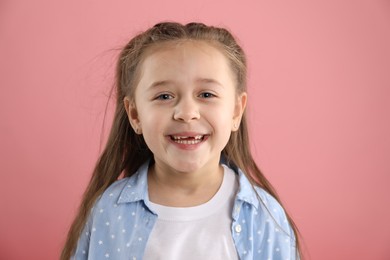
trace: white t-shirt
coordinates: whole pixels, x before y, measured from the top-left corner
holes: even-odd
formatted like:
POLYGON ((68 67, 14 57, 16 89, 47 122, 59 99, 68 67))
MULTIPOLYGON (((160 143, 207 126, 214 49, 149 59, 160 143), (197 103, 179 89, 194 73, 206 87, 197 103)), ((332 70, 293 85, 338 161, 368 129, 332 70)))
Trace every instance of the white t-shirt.
POLYGON ((151 203, 151 207, 158 215, 157 221, 151 233, 146 246, 144 257, 147 260, 180 260, 184 259, 189 260, 210 259, 214 260, 223 259, 238 259, 237 253, 232 236, 231 228, 232 220, 231 214, 234 201, 234 197, 238 187, 238 182, 236 179, 236 174, 229 168, 224 165, 224 174, 223 181, 220 188, 210 201, 198 206, 181 208, 179 207, 169 207, 151 203))

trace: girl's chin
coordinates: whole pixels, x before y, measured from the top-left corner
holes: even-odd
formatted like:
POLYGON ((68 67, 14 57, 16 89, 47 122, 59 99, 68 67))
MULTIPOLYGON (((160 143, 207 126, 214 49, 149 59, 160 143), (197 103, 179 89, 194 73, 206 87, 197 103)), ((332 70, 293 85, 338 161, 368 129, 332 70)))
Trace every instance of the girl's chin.
MULTIPOLYGON (((198 171, 205 167, 206 164, 207 163, 201 160, 194 160, 194 158, 186 160, 183 158, 178 157, 180 158, 176 158, 169 161, 169 160, 161 164, 159 168, 163 168, 162 169, 166 168, 171 169, 177 172, 185 173, 189 173, 198 171)), ((157 161, 156 164, 160 164, 157 161)))

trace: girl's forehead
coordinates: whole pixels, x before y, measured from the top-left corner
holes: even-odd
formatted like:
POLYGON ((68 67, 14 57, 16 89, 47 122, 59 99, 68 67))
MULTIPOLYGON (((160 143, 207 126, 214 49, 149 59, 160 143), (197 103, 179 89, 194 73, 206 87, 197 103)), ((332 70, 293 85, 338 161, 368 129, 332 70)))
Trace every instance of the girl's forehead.
POLYGON ((199 74, 213 76, 223 76, 226 80, 226 76, 229 78, 234 80, 233 72, 230 67, 228 59, 224 53, 217 47, 215 45, 205 41, 189 40, 183 41, 167 42, 160 45, 152 46, 150 48, 143 58, 141 69, 141 78, 144 76, 153 76, 151 77, 170 74, 179 77, 181 73, 186 75, 199 74))
POLYGON ((169 55, 170 53, 175 52, 189 53, 194 52, 199 52, 203 53, 207 55, 218 55, 225 56, 222 51, 222 47, 219 46, 215 43, 209 41, 199 40, 185 39, 187 40, 181 40, 169 41, 151 45, 145 51, 143 55, 144 60, 153 56, 161 56, 165 54, 169 55))

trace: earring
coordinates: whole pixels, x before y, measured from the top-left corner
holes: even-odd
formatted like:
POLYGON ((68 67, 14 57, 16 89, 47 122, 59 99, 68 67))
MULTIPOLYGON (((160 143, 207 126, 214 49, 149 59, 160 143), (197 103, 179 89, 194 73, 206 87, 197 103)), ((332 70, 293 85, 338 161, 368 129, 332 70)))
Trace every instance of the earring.
POLYGON ((236 121, 234 124, 234 129, 238 129, 239 125, 236 121))

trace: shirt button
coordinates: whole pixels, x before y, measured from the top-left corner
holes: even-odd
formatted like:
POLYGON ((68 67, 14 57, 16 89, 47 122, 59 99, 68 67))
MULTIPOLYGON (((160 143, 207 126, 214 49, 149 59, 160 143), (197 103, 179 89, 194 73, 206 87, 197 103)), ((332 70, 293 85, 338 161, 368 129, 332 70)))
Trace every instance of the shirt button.
POLYGON ((240 233, 242 230, 241 225, 237 224, 235 227, 235 231, 238 233, 240 233))

